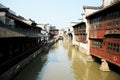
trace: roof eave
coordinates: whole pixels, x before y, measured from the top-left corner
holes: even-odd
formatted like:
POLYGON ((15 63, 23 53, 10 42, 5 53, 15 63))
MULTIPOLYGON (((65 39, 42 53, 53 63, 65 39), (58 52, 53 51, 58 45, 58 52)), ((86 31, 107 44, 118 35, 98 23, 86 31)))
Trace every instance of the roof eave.
POLYGON ((112 7, 113 6, 118 5, 116 4, 120 4, 120 1, 114 3, 113 4, 108 6, 104 8, 102 7, 103 8, 95 12, 94 13, 87 16, 85 17, 88 18, 96 14, 108 9, 112 7))

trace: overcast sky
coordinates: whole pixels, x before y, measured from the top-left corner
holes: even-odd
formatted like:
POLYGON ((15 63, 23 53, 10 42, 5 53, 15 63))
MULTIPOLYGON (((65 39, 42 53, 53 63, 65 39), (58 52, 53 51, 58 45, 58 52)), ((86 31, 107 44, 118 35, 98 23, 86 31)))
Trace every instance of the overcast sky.
POLYGON ((7 7, 8 7, 14 11, 15 11, 17 15, 20 15, 26 18, 27 19, 31 18, 31 19, 40 24, 44 24, 48 23, 54 26, 55 26, 60 29, 63 28, 69 27, 70 26, 70 22, 78 21, 78 19, 82 19, 81 14, 84 13, 83 7, 84 5, 89 6, 101 6, 102 4, 102 0, 0 0, 0 4, 1 3, 7 7))

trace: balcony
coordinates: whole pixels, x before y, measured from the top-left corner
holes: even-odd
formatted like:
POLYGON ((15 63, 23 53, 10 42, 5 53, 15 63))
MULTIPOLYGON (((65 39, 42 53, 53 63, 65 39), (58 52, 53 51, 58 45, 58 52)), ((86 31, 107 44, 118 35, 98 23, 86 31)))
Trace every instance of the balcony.
POLYGON ((119 29, 117 30, 107 30, 105 31, 105 35, 114 34, 120 34, 120 30, 119 29))

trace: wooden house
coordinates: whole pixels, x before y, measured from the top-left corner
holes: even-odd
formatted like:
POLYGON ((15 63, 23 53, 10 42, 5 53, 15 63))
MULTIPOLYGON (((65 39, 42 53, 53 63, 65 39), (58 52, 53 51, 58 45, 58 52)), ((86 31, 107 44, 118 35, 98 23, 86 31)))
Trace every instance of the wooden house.
POLYGON ((98 11, 90 15, 89 15, 86 17, 88 21, 90 26, 89 31, 90 47, 90 54, 97 57, 101 59, 105 59, 105 60, 118 66, 120 66, 120 1, 116 1, 118 2, 113 3, 110 5, 106 7, 105 7, 98 11))

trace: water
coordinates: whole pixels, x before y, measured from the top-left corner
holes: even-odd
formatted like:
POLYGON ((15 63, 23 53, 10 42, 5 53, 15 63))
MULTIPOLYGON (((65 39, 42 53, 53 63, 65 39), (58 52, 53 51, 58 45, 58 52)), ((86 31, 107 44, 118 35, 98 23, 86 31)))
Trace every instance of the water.
POLYGON ((117 73, 112 71, 108 72, 103 72, 99 70, 99 66, 101 65, 95 62, 86 62, 86 56, 75 48, 67 41, 60 41, 54 45, 47 54, 41 55, 39 56, 28 65, 15 76, 13 80, 120 80, 120 74, 117 73))

